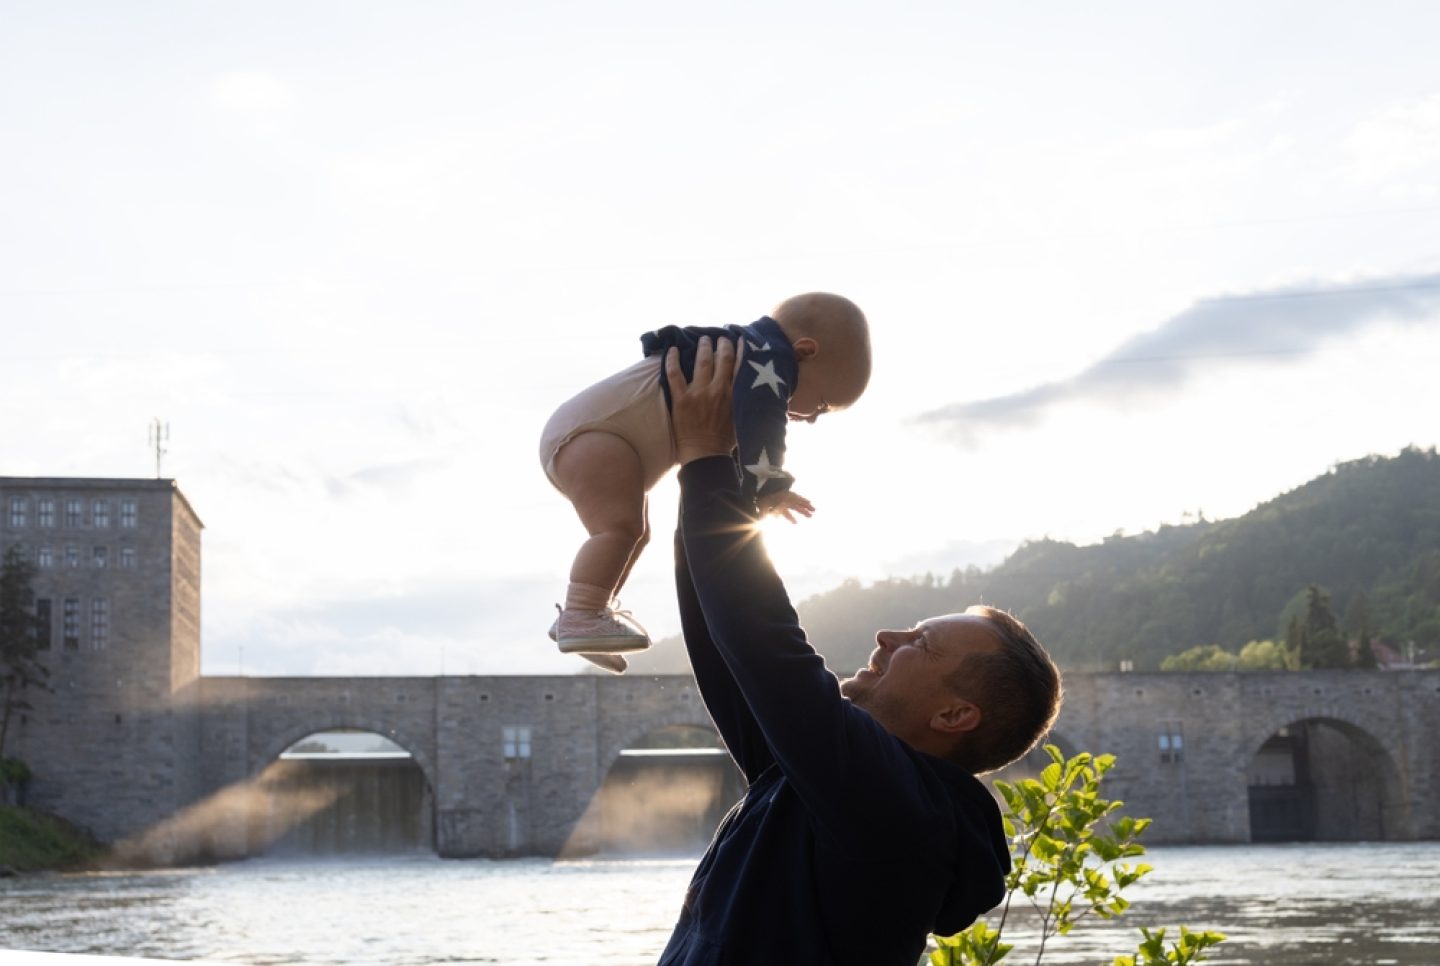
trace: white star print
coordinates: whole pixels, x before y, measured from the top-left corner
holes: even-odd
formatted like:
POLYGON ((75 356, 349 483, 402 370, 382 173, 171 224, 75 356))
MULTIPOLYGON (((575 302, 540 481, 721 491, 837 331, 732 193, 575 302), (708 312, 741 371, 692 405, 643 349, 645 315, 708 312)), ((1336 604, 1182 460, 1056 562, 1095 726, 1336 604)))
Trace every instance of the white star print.
POLYGON ((758 487, 771 479, 790 479, 790 474, 777 465, 771 463, 766 449, 762 448, 757 463, 744 466, 747 471, 756 477, 758 487))
POLYGON ((753 352, 768 352, 771 348, 768 342, 758 345, 754 342, 747 339, 746 340, 748 348, 753 352))
POLYGON ((769 386, 778 398, 787 398, 781 394, 781 388, 786 384, 775 371, 773 360, 767 362, 763 365, 747 360, 749 365, 753 367, 757 373, 755 381, 752 385, 752 389, 765 385, 769 386))

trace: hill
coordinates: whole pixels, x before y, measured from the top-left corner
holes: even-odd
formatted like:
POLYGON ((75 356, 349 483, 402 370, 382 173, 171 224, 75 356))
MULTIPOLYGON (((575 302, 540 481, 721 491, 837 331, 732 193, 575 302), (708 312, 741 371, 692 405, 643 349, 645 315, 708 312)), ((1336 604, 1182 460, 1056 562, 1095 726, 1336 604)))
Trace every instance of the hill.
MULTIPOLYGON (((1232 520, 1166 527, 1134 536, 1114 536, 1089 547, 1051 540, 1028 542, 992 570, 955 571, 947 578, 925 577, 884 580, 865 587, 853 580, 797 605, 808 634, 838 672, 862 665, 873 647, 873 628, 910 626, 917 618, 957 610, 980 601, 1012 611, 1030 626, 1063 666, 1072 669, 1113 669, 1127 659, 1139 670, 1155 670, 1166 656, 1206 643, 1237 651, 1250 640, 1284 637, 1286 623, 1302 606, 1307 584, 1326 588, 1345 629, 1357 634, 1362 626, 1391 644, 1413 642, 1423 648, 1440 644, 1440 458, 1435 451, 1410 448, 1391 458, 1374 456, 1338 465, 1323 475, 1232 520)), ((664 641, 635 665, 640 673, 688 670, 679 641, 664 641)))

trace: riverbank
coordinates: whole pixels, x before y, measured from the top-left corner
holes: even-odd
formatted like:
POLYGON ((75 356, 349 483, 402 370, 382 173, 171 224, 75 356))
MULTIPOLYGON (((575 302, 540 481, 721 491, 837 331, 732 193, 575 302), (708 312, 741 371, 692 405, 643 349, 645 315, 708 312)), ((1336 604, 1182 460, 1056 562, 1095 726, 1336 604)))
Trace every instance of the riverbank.
POLYGON ((24 872, 85 869, 92 867, 102 852, 102 848, 81 830, 63 820, 31 808, 14 806, 0 806, 0 871, 24 872))

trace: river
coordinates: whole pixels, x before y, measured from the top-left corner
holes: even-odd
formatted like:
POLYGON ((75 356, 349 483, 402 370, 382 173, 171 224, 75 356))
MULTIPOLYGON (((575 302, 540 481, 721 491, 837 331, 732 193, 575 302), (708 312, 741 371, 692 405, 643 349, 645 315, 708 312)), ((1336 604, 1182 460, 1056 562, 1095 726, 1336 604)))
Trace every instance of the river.
MULTIPOLYGON (((637 966, 654 962, 668 935, 696 858, 605 858, 588 861, 456 861, 415 855, 306 861, 263 858, 211 868, 153 872, 29 876, 0 881, 0 948, 270 964, 571 964, 637 966)), ((1151 848, 1146 859, 1156 870, 1132 890, 1133 908, 1119 923, 1084 922, 1069 936, 1052 940, 1043 963, 1110 963, 1116 954, 1133 951, 1140 924, 1219 929, 1231 937, 1209 960, 1215 964, 1435 966, 1440 963, 1440 843, 1414 843, 1151 848)), ((1018 945, 1007 962, 1034 962, 1032 923, 1022 916, 1017 928, 1006 930, 1018 945)))

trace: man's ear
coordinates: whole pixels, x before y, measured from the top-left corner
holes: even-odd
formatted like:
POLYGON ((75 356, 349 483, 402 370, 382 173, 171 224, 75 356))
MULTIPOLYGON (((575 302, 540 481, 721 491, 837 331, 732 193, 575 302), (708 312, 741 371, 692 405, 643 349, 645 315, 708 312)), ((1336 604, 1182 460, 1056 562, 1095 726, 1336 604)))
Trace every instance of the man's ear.
POLYGON ((980 707, 962 698, 954 698, 948 705, 935 713, 930 722, 931 728, 945 734, 958 734, 972 731, 980 725, 983 716, 980 707))
POLYGON ((813 358, 818 354, 820 346, 817 340, 809 336, 805 336, 797 339, 792 343, 792 347, 796 355, 797 359, 806 360, 813 358))

